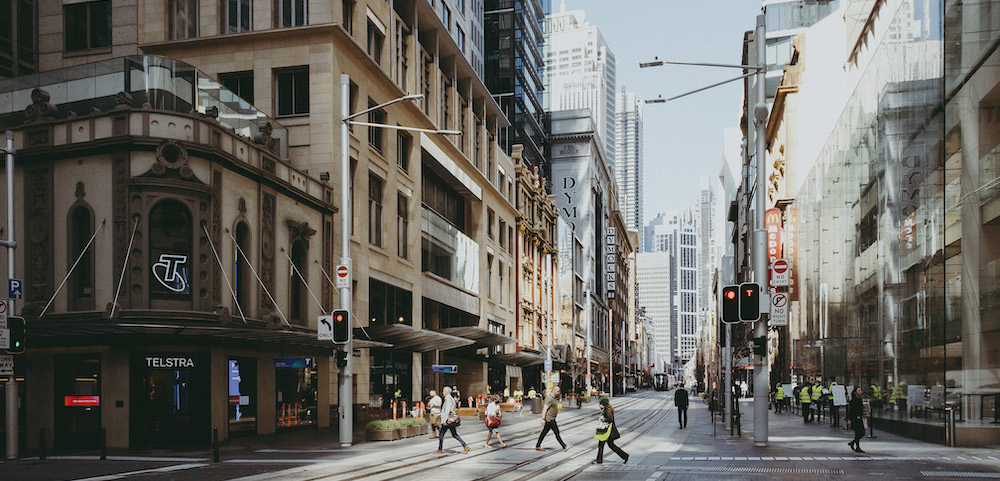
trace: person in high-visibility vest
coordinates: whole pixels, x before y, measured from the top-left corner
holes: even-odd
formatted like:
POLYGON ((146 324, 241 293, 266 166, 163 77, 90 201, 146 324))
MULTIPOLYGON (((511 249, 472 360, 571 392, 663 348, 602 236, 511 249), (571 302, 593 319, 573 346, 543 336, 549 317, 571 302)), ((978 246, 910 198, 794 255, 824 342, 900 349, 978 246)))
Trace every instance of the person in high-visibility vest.
POLYGON ((799 398, 804 422, 809 423, 810 421, 809 416, 810 418, 811 406, 812 398, 810 392, 811 390, 809 385, 804 385, 800 390, 800 394, 799 398))
POLYGON ((881 387, 873 383, 870 387, 872 393, 873 405, 876 408, 882 408, 882 392, 881 387))
POLYGON ((899 392, 897 388, 892 384, 888 384, 887 391, 889 395, 888 402, 891 406, 892 405, 894 409, 897 403, 899 392))
POLYGON ((778 384, 776 389, 775 398, 775 413, 781 413, 784 402, 784 389, 782 385, 778 384))
POLYGON ((823 419, 823 403, 826 401, 823 398, 823 388, 818 379, 817 379, 810 390, 810 394, 812 401, 812 408, 811 421, 817 421, 817 413, 818 411, 820 421, 823 419))
POLYGON ((897 401, 900 407, 902 413, 907 413, 907 407, 908 387, 906 382, 900 381, 897 387, 899 392, 897 401))

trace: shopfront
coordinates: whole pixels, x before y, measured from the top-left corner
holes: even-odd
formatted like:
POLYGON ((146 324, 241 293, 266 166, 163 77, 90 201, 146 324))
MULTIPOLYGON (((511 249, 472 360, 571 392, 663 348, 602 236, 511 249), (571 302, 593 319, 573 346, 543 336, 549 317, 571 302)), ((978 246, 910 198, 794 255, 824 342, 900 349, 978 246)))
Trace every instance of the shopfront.
POLYGON ((200 353, 134 353, 131 357, 131 412, 131 439, 134 446, 148 446, 178 444, 208 444, 211 438, 210 427, 210 377, 207 355, 200 353))
POLYGON ((58 367, 54 370, 55 409, 55 424, 54 443, 56 448, 67 450, 90 448, 99 444, 100 440, 102 398, 100 381, 101 359, 98 354, 92 355, 78 355, 56 356, 53 364, 58 367))
POLYGON ((391 402, 397 399, 397 392, 399 401, 411 401, 412 391, 412 353, 408 351, 370 348, 371 360, 369 382, 370 406, 377 409, 391 409, 391 402))
POLYGON ((255 358, 241 357, 228 359, 228 427, 230 436, 245 434, 250 435, 257 434, 257 408, 258 404, 257 395, 257 367, 255 358))
POLYGON ((278 358, 274 360, 276 391, 276 425, 278 430, 316 426, 318 413, 317 404, 318 385, 317 366, 313 357, 291 357, 289 358, 278 358))

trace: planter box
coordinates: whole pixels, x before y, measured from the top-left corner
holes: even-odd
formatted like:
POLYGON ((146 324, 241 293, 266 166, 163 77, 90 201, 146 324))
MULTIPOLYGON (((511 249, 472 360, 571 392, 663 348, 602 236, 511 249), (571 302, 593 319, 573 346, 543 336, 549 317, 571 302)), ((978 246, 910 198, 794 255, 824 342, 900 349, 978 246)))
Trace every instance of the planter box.
POLYGON ((391 441, 399 439, 397 430, 382 430, 366 431, 366 441, 391 441))
POLYGON ((418 435, 427 435, 429 432, 429 426, 428 424, 425 424, 416 426, 418 429, 418 435))
POLYGON ((420 433, 419 426, 410 426, 406 429, 408 430, 408 436, 406 437, 415 437, 419 435, 420 433))
POLYGON ((405 427, 401 428, 396 429, 397 435, 397 439, 404 439, 408 437, 409 437, 409 429, 405 427))
POLYGON ((500 403, 500 407, 502 412, 513 412, 514 410, 514 404, 512 403, 500 403))

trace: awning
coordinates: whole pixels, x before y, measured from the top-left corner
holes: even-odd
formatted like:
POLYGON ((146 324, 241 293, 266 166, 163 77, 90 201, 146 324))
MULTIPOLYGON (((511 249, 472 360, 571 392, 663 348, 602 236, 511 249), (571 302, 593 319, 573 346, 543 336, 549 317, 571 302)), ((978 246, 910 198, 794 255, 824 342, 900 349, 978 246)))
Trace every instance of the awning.
POLYGON ((499 346, 516 343, 517 339, 504 335, 491 332, 486 329, 476 326, 468 327, 455 327, 435 330, 438 332, 471 340, 479 347, 490 347, 499 346))
POLYGON ((490 357, 491 361, 496 361, 525 367, 534 365, 543 364, 546 358, 542 355, 521 351, 522 352, 510 353, 502 353, 494 355, 490 357))
MULTIPOLYGON (((367 334, 372 340, 391 344, 394 349, 402 349, 415 352, 428 352, 438 350, 450 350, 474 344, 473 340, 442 333, 427 329, 422 329, 403 324, 395 324, 393 325, 375 325, 366 327, 367 334)), ((367 339, 365 332, 358 328, 354 328, 354 339, 367 339)))

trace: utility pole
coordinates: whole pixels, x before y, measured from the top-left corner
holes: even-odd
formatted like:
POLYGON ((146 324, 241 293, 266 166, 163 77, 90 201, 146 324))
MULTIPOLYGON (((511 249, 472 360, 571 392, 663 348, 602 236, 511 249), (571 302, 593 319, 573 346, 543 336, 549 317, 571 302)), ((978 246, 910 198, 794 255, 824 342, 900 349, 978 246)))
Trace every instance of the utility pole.
POLYGON ((586 329, 586 345, 585 354, 587 370, 586 378, 587 396, 590 396, 592 391, 591 370, 591 358, 592 354, 591 337, 592 308, 591 303, 590 291, 589 289, 585 291, 586 300, 585 301, 586 311, 585 315, 586 329))
MULTIPOLYGON (((765 211, 767 207, 765 133, 768 116, 765 87, 766 63, 766 28, 765 15, 757 15, 754 39, 758 68, 755 82, 756 104, 753 109, 753 116, 755 124, 755 160, 756 166, 754 228, 754 248, 752 252, 754 271, 754 280, 761 286, 760 309, 761 316, 755 327, 755 337, 767 337, 770 300, 768 293, 768 265, 767 240, 765 225, 765 211)), ((754 445, 760 447, 768 446, 768 398, 770 387, 767 348, 763 354, 754 360, 754 445)))
POLYGON ((352 210, 350 182, 349 122, 350 116, 350 82, 348 74, 342 74, 340 83, 341 91, 341 160, 340 164, 341 174, 341 246, 342 250, 341 265, 347 266, 349 274, 347 286, 340 288, 339 299, 341 309, 348 310, 348 342, 344 345, 347 355, 346 366, 340 369, 339 404, 339 435, 341 446, 351 446, 353 441, 353 376, 352 372, 353 358, 353 317, 351 284, 353 276, 350 254, 350 241, 352 210))
MULTIPOLYGON (((8 279, 15 279, 15 261, 14 216, 14 132, 9 130, 6 133, 6 144, 5 148, 6 156, 7 206, 7 240, 6 245, 8 254, 8 279)), ((16 375, 11 373, 5 386, 6 406, 6 439, 7 443, 6 455, 7 459, 16 459, 18 455, 19 443, 18 393, 16 379, 16 375)), ((8 316, 14 315, 14 300, 8 299, 8 316)))

